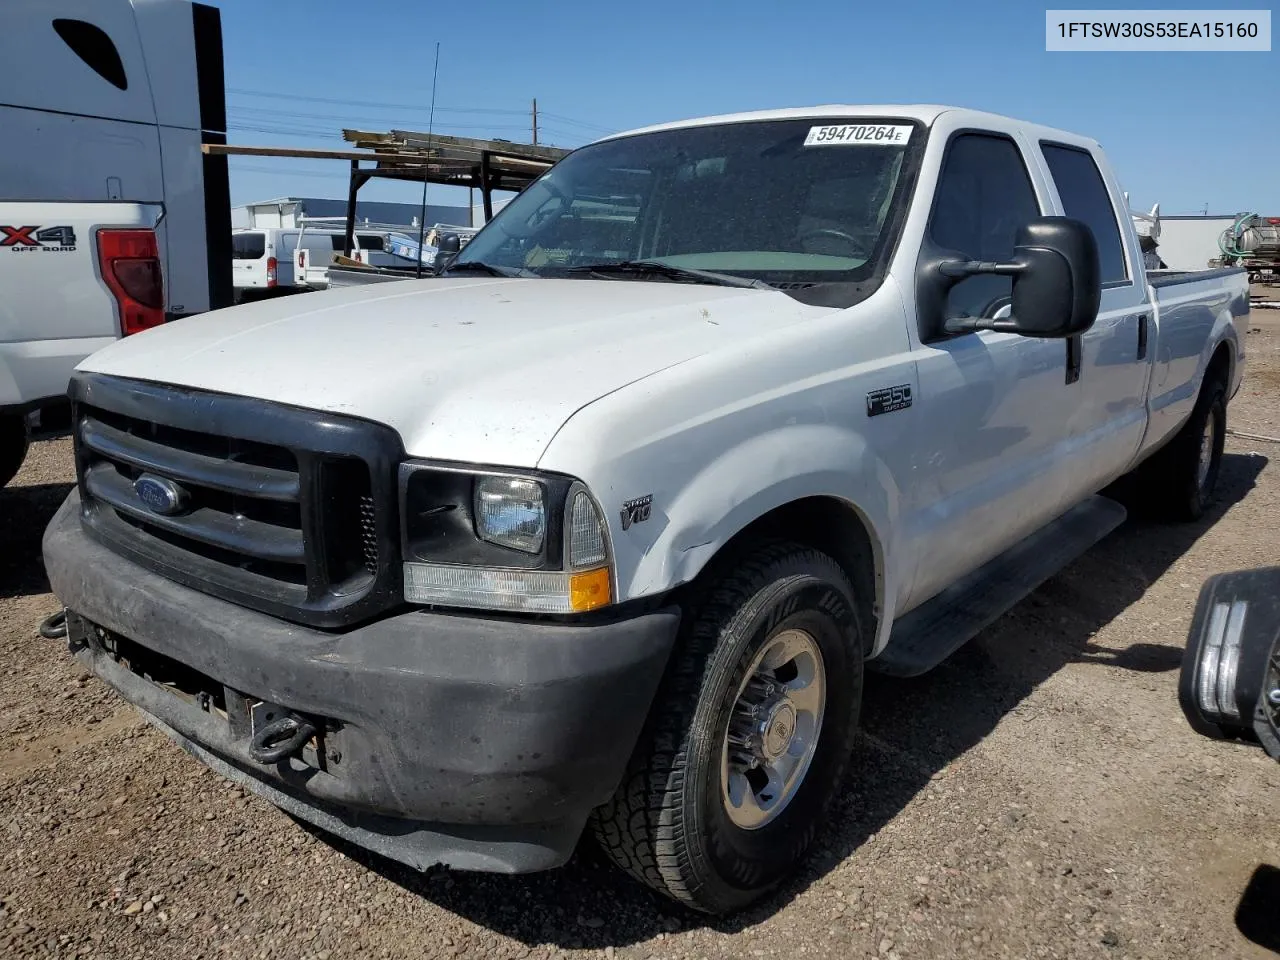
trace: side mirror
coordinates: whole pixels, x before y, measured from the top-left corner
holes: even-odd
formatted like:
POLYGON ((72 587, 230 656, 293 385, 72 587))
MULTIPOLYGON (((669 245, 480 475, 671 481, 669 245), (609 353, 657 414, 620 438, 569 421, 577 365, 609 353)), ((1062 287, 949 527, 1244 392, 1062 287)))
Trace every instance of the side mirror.
POLYGON ((1008 275, 1013 278, 1011 316, 1001 319, 963 317, 946 320, 945 330, 950 333, 989 329, 1040 338, 1064 338, 1082 333, 1091 327, 1097 316, 1101 293, 1099 259, 1096 242, 1089 227, 1080 221, 1061 217, 1041 217, 1031 221, 1018 230, 1013 259, 1006 263, 954 260, 944 260, 937 265, 938 272, 953 282, 978 274, 1008 275))
POLYGON ((1209 579, 1203 586, 1196 607, 1181 670, 1178 696, 1185 716, 1195 731, 1211 738, 1257 740, 1272 757, 1280 761, 1280 566, 1222 574, 1209 579))
POLYGON ((433 265, 435 272, 439 274, 446 270, 461 248, 460 237, 456 234, 442 234, 437 241, 437 252, 433 265))

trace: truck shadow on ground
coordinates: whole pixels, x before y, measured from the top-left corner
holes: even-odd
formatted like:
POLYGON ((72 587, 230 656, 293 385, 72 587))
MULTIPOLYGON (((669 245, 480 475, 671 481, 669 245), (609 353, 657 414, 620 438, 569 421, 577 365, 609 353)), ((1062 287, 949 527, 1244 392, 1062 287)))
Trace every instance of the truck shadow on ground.
POLYGON ((26 486, 11 486, 0 490, 0 598, 12 598, 49 592, 49 586, 42 561, 41 540, 46 527, 73 487, 70 482, 26 486))
POLYGON ((732 933, 762 922, 832 870, 898 814, 949 763, 979 743, 1042 682, 1069 662, 1086 661, 1139 672, 1173 671, 1180 667, 1182 635, 1161 635, 1118 651, 1094 646, 1089 638, 1129 607, 1231 507, 1245 497, 1268 461, 1260 455, 1227 454, 1223 459, 1216 503, 1200 522, 1188 525, 1159 525, 1131 520, 1047 583, 932 673, 909 681, 870 675, 863 707, 863 731, 846 786, 827 828, 801 872, 759 905, 737 916, 716 920, 691 913, 646 890, 609 866, 590 843, 583 843, 573 861, 561 871, 515 878, 460 874, 422 875, 345 844, 326 839, 357 861, 411 891, 482 926, 529 944, 553 943, 566 948, 621 946, 697 927, 732 933))
POLYGON ((1276 908, 1280 901, 1280 868, 1262 863, 1256 868, 1238 904, 1235 919, 1237 928, 1246 939, 1272 952, 1280 954, 1280 915, 1276 908))

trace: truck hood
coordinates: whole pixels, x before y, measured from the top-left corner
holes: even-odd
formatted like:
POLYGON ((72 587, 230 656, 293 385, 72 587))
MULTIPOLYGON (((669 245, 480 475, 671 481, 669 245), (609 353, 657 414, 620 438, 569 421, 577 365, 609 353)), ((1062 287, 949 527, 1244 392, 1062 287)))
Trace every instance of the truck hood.
POLYGON ((279 402, 379 421, 399 431, 409 455, 512 466, 534 466, 559 428, 580 408, 639 379, 717 348, 738 344, 754 334, 829 313, 830 309, 804 305, 778 291, 639 281, 470 278, 393 282, 279 298, 187 318, 120 341, 90 356, 77 369, 279 402))

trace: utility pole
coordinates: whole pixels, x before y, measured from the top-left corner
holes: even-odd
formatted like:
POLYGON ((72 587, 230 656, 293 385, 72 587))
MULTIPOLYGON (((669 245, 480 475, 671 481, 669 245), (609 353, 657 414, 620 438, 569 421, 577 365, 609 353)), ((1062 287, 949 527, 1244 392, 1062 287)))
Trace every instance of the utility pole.
POLYGON ((538 145, 538 119, 537 100, 533 97, 532 104, 532 144, 538 145))

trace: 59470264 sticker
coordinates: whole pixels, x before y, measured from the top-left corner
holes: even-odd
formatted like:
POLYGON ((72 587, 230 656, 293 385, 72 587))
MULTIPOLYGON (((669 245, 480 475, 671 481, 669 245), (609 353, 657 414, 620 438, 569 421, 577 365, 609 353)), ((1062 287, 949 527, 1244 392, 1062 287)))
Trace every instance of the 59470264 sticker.
POLYGON ((905 146, 909 141, 913 127, 907 124, 841 124, 815 126, 811 127, 804 141, 804 146, 815 146, 838 145, 842 146, 863 145, 876 145, 905 146))

